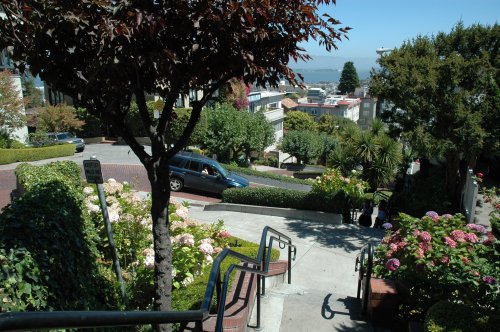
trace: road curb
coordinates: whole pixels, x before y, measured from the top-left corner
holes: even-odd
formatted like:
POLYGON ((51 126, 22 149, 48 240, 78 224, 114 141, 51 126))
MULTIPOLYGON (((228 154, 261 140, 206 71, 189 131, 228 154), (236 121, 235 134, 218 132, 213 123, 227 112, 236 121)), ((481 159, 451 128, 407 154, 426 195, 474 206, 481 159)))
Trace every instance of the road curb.
POLYGON ((274 216, 287 218, 300 219, 311 221, 321 222, 334 225, 342 225, 342 215, 338 214, 316 211, 292 209, 288 208, 282 208, 239 204, 221 203, 212 203, 204 205, 204 211, 226 211, 247 213, 274 216))

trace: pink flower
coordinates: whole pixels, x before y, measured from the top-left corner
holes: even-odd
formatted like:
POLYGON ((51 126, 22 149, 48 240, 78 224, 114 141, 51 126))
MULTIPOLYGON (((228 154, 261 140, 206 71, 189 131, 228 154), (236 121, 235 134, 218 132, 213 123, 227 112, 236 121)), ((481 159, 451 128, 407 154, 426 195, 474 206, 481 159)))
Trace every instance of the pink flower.
POLYGON ((465 232, 464 232, 461 230, 453 230, 450 234, 453 239, 458 242, 465 242, 465 232))
POLYGON ((448 256, 442 256, 444 257, 441 257, 440 261, 442 261, 440 262, 447 265, 448 263, 449 265, 450 259, 448 256))
POLYGON ((477 177, 482 178, 483 178, 484 174, 480 172, 479 171, 476 175, 477 177))
POLYGON ((430 243, 426 242, 422 242, 420 243, 419 244, 419 248, 423 250, 424 252, 428 252, 428 251, 432 250, 432 245, 430 243))
POLYGON ((449 237, 445 237, 444 240, 447 245, 452 248, 456 248, 456 242, 452 239, 449 237))
POLYGON ((407 244, 407 242, 403 241, 400 242, 396 245, 398 245, 398 249, 403 249, 407 244))
POLYGON ((393 243, 392 242, 389 246, 392 251, 397 251, 398 249, 398 245, 393 243))
POLYGON ((394 252, 392 250, 388 250, 385 255, 386 259, 387 258, 393 257, 392 256, 394 252))
POLYGON ((418 248, 416 251, 415 255, 417 259, 421 259, 424 258, 425 253, 423 249, 422 248, 418 248))
POLYGON ((476 234, 472 233, 466 233, 465 236, 465 240, 472 243, 476 243, 478 242, 478 238, 476 234))
POLYGON ((420 235, 420 231, 417 229, 415 229, 412 234, 417 237, 420 235))
POLYGON ((396 271, 400 266, 400 262, 399 260, 395 258, 391 258, 386 262, 385 267, 390 271, 396 271))
POLYGON ((228 232, 230 231, 225 230, 221 230, 218 235, 219 237, 223 238, 227 238, 231 236, 232 235, 228 232))
POLYGON ((467 224, 466 227, 472 230, 474 230, 480 233, 485 233, 486 231, 485 227, 481 225, 475 224, 467 224))
POLYGON ((485 282, 487 284, 494 284, 496 283, 496 279, 494 277, 490 276, 483 276, 482 278, 483 282, 485 282))
POLYGON ((433 211, 427 211, 425 215, 429 217, 434 221, 435 221, 435 222, 439 220, 439 216, 437 212, 433 211))
POLYGON ((480 275, 481 274, 477 271, 471 271, 471 272, 475 277, 479 277, 480 275))
POLYGON ((470 263, 470 260, 466 257, 461 257, 462 262, 467 265, 468 264, 470 263))
POLYGON ((430 233, 426 231, 424 231, 419 234, 419 238, 423 241, 429 243, 431 241, 432 237, 430 233))
POLYGON ((453 217, 451 214, 445 214, 440 217, 444 219, 449 219, 453 217))

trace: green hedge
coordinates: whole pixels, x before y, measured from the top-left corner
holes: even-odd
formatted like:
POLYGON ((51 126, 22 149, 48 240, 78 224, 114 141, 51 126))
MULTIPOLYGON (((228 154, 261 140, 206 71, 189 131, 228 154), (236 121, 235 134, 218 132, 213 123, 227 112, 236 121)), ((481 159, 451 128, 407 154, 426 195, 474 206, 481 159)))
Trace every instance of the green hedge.
POLYGON ((73 162, 63 162, 43 166, 21 165, 16 171, 22 182, 26 191, 24 195, 17 199, 0 214, 0 259, 2 267, 0 278, 0 297, 3 301, 1 310, 108 310, 119 308, 114 284, 104 276, 104 267, 97 264, 100 255, 97 250, 95 240, 97 236, 94 226, 84 209, 84 195, 79 179, 79 167, 73 162), (78 180, 74 173, 78 169, 78 180), (11 280, 16 280, 13 288, 11 280))
POLYGON ((228 203, 265 206, 320 211, 336 213, 344 213, 348 199, 342 191, 334 195, 327 195, 320 193, 308 192, 270 187, 258 187, 256 188, 234 188, 224 191, 222 195, 223 202, 228 203))
POLYGON ((59 157, 72 156, 75 152, 75 144, 61 144, 59 145, 50 146, 44 147, 33 148, 11 149, 0 149, 0 165, 13 163, 18 162, 27 162, 59 157))
POLYGON ((479 313, 471 307, 464 304, 456 304, 445 301, 440 301, 429 308, 425 320, 425 331, 430 332, 445 332, 449 331, 458 332, 471 332, 480 331, 487 332, 498 331, 498 327, 500 326, 500 313, 491 313, 491 315, 479 313))
POLYGON ((310 180, 298 179, 287 176, 275 174, 273 173, 254 170, 250 168, 239 167, 229 164, 220 163, 223 167, 232 172, 250 175, 254 176, 267 178, 284 182, 300 184, 309 185, 312 183, 310 180))

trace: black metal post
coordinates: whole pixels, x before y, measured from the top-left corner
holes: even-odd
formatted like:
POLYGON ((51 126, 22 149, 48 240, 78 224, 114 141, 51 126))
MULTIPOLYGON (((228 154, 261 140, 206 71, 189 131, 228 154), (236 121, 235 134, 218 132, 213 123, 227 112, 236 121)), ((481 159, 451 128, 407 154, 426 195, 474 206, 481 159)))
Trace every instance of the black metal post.
POLYGON ((216 284, 216 297, 218 306, 223 305, 225 305, 221 303, 221 299, 222 289, 221 291, 222 284, 220 270, 217 275, 216 284))
MULTIPOLYGON (((268 246, 264 247, 264 252, 262 261, 261 270, 264 271, 266 267, 266 259, 268 247, 266 247, 268 246)), ((265 280, 265 276, 261 276, 262 284, 262 291, 261 295, 264 296, 265 294, 265 287, 266 289, 265 280)))
POLYGON ((292 249, 291 244, 291 240, 289 240, 288 251, 288 284, 291 284, 291 255, 292 249))
POLYGON ((261 321, 261 298, 260 294, 261 290, 261 276, 259 275, 257 275, 257 290, 256 294, 257 306, 257 323, 255 329, 258 330, 260 329, 261 321))

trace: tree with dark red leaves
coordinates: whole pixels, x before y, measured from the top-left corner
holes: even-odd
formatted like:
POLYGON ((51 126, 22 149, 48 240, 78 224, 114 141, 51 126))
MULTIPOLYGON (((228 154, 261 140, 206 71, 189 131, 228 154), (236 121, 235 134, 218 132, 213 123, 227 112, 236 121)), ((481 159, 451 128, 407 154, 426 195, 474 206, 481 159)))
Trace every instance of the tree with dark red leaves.
POLYGON ((5 14, 0 21, 0 48, 6 48, 20 70, 27 68, 53 88, 70 96, 77 107, 84 107, 92 114, 110 123, 140 159, 147 171, 151 185, 155 260, 156 310, 169 310, 171 285, 171 244, 169 239, 167 206, 170 195, 169 187, 168 160, 185 145, 199 117, 205 102, 231 78, 238 77, 246 84, 276 86, 283 77, 292 84, 301 85, 301 78, 288 65, 290 60, 310 60, 309 56, 299 43, 314 39, 328 50, 336 47, 335 43, 345 37, 349 27, 336 28, 341 22, 329 16, 318 14, 318 5, 334 3, 334 0, 309 0, 291 1, 269 0, 99 0, 1 0, 5 14), (181 137, 173 147, 166 151, 164 141, 165 131, 169 123, 174 120, 172 109, 179 94, 186 94, 191 89, 201 90, 204 97, 192 103, 191 117, 181 137), (137 102, 143 125, 151 140, 152 152, 148 155, 133 136, 126 124, 125 120, 132 98, 137 102), (146 107, 146 94, 158 95, 165 101, 159 120, 152 119, 146 107))

